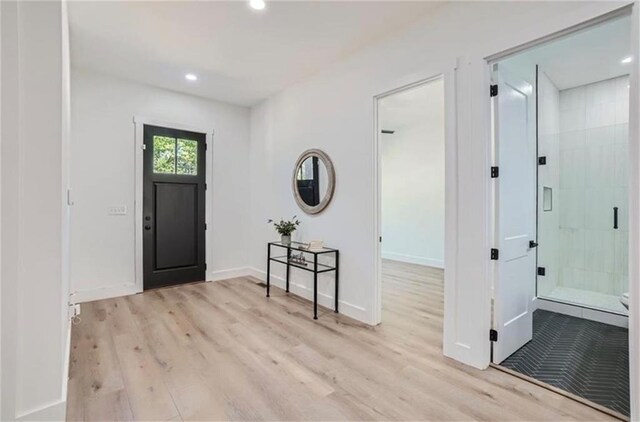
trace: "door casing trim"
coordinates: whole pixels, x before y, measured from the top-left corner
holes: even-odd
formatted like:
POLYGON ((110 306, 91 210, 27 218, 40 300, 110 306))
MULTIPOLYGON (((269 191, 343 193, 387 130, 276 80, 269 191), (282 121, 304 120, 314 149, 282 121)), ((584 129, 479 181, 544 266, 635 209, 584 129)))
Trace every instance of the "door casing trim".
MULTIPOLYGON (((373 144, 375 161, 373 171, 373 176, 375 183, 375 201, 374 212, 375 230, 373 239, 375 263, 374 301, 371 325, 379 325, 382 321, 382 246, 380 240, 382 233, 382 200, 381 191, 382 179, 381 162, 382 158, 379 119, 379 101, 386 97, 439 80, 444 82, 445 150, 444 166, 445 170, 445 243, 444 247, 445 253, 444 265, 445 269, 445 290, 448 283, 452 284, 455 279, 456 246, 457 232, 456 218, 451 218, 457 206, 457 198, 455 192, 455 186, 457 182, 455 162, 455 145, 456 141, 455 122, 455 73, 457 66, 457 61, 447 63, 434 72, 426 72, 422 75, 417 76, 412 82, 392 87, 373 96, 374 130, 373 144)), ((447 322, 443 327, 443 339, 447 334, 447 322)), ((445 312, 445 320, 449 321, 451 315, 445 312)), ((444 344, 445 350, 448 345, 444 344)))
MULTIPOLYGON (((213 159, 213 146, 214 130, 200 128, 179 123, 171 122, 140 116, 134 116, 133 121, 135 134, 134 149, 134 235, 135 290, 138 294, 144 290, 143 257, 143 184, 144 180, 143 173, 143 163, 144 125, 151 125, 206 134, 205 161, 205 182, 207 187, 205 191, 205 223, 207 227, 211 228, 211 206, 213 183, 212 171, 213 159)), ((205 234, 205 263, 208 263, 212 245, 211 230, 207 230, 205 234)), ((205 274, 207 282, 212 279, 212 269, 208 265, 205 274)))
MULTIPOLYGON (((640 262, 637 258, 637 252, 640 242, 637 228, 640 227, 638 191, 639 186, 638 175, 640 164, 640 154, 638 148, 640 125, 637 118, 639 108, 638 99, 638 87, 640 72, 638 65, 638 60, 634 60, 630 66, 630 75, 629 152, 630 158, 629 195, 629 291, 631 304, 637 304, 640 293, 640 284, 638 280, 640 262)), ((484 73, 484 85, 487 86, 492 83, 492 65, 511 56, 544 43, 560 39, 571 34, 626 15, 631 16, 631 45, 633 51, 637 51, 640 43, 639 31, 640 23, 640 2, 636 0, 609 12, 534 40, 485 57, 483 61, 484 73)), ((640 361, 637 357, 640 334, 640 312, 635 305, 629 312, 629 353, 630 357, 629 366, 631 420, 638 420, 640 416, 640 361)), ((492 242, 495 238, 495 200, 490 203, 492 242)), ((497 275, 494 264, 492 268, 491 283, 488 287, 492 297, 497 275)), ((493 141, 493 135, 488 129, 485 133, 493 141)), ((493 312, 489 312, 489 317, 493 328, 493 312)), ((489 102, 487 97, 486 111, 490 110, 489 102)), ((488 336, 486 342, 490 344, 488 336)))

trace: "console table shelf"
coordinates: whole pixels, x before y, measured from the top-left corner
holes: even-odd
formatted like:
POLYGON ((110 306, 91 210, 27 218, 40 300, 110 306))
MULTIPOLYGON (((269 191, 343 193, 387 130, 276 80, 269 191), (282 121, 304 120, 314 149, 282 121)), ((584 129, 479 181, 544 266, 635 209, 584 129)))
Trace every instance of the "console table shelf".
POLYGON ((311 250, 304 248, 305 243, 297 242, 284 243, 282 242, 269 242, 267 246, 267 255, 266 296, 270 298, 270 266, 272 261, 286 265, 286 292, 289 293, 290 268, 293 267, 310 272, 314 273, 314 319, 317 319, 317 294, 318 274, 334 271, 335 275, 335 294, 334 298, 335 302, 335 312, 338 313, 338 296, 339 274, 339 250, 330 248, 324 248, 316 250, 311 250), (291 259, 291 251, 302 252, 313 256, 313 260, 306 265, 291 259), (318 256, 327 254, 334 254, 334 266, 318 263, 318 256), (287 250, 287 255, 271 257, 271 251, 272 246, 287 250))

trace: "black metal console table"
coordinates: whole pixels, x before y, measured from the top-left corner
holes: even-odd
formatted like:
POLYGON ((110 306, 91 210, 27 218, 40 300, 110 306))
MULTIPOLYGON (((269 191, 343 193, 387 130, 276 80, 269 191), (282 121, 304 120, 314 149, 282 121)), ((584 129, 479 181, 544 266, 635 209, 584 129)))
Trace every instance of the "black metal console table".
POLYGON ((295 267, 314 273, 314 319, 317 319, 317 294, 318 274, 335 271, 335 312, 338 313, 338 296, 339 274, 339 250, 325 247, 317 250, 310 250, 303 247, 306 244, 299 242, 284 243, 279 241, 277 242, 269 242, 267 246, 267 255, 266 296, 270 297, 270 266, 272 261, 284 264, 286 265, 286 292, 289 292, 290 267, 295 267), (292 251, 302 252, 313 256, 313 261, 302 263, 291 260, 292 251), (326 254, 334 254, 335 259, 334 266, 318 263, 318 256, 326 254), (286 249, 286 255, 274 257, 271 256, 271 246, 286 249))

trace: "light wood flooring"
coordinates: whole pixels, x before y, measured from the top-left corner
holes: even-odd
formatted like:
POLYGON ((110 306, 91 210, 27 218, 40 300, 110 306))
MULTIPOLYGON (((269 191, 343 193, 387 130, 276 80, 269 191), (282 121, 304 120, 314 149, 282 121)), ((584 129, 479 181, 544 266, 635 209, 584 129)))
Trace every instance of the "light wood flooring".
POLYGON ((273 288, 271 299, 265 298, 265 290, 255 279, 243 278, 160 289, 137 295, 82 304, 81 322, 73 326, 68 401, 68 420, 419 420, 607 420, 609 416, 545 389, 494 369, 482 371, 465 366, 442 356, 443 275, 441 270, 384 261, 383 324, 377 327, 370 327, 326 309, 313 321, 311 303, 273 288))

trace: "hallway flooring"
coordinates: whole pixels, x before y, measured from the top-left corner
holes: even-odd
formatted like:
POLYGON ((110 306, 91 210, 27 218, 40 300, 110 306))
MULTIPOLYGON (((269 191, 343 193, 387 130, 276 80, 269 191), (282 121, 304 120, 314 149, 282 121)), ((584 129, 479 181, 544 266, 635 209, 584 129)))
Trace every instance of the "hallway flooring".
POLYGON ((324 308, 315 322, 311 317, 311 303, 274 287, 271 299, 265 298, 264 288, 252 277, 158 289, 135 295, 83 304, 81 323, 73 326, 68 401, 68 420, 421 420, 611 420, 609 416, 550 391, 494 369, 480 371, 442 357, 443 276, 441 270, 384 261, 383 324, 373 328, 324 308))

